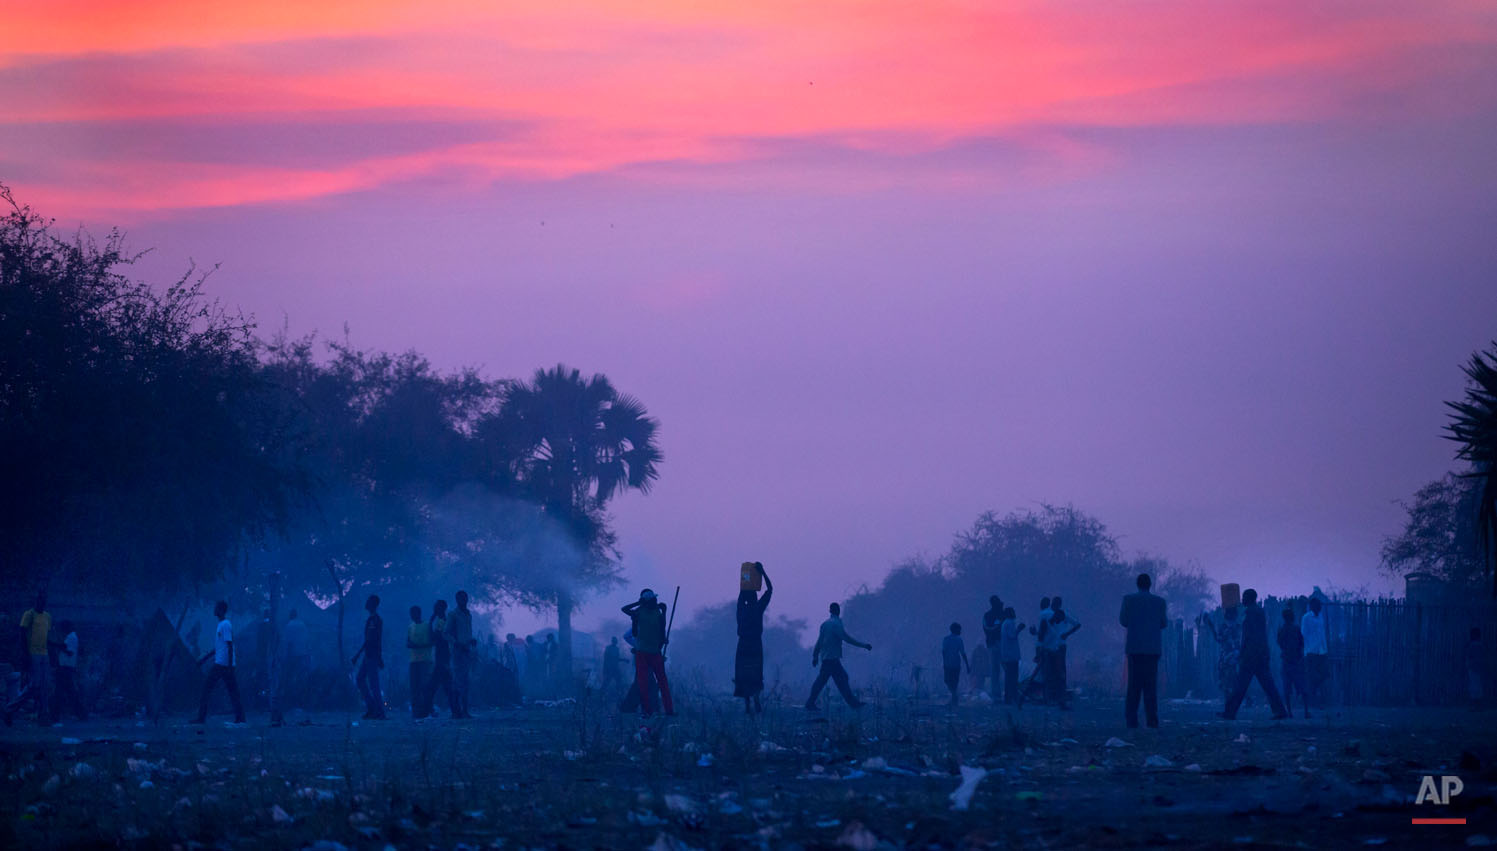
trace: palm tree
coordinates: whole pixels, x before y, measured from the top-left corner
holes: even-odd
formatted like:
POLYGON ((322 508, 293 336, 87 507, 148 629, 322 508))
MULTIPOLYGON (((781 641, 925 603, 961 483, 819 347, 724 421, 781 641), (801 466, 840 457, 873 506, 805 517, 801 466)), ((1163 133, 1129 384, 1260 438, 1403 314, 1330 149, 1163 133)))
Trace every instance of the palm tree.
POLYGON ((1482 479, 1482 491, 1479 503, 1477 522, 1479 538, 1494 577, 1493 595, 1497 598, 1497 340, 1486 353, 1476 351, 1463 369, 1469 381, 1464 400, 1445 403, 1453 410, 1452 421, 1446 428, 1448 438, 1461 444, 1456 457, 1471 463, 1471 472, 1466 475, 1482 479))
POLYGON ((606 525, 605 509, 610 498, 629 489, 647 493, 658 478, 662 455, 657 442, 658 423, 637 399, 618 392, 606 377, 598 373, 585 380, 579 371, 562 365, 537 371, 529 382, 519 381, 509 385, 494 423, 496 435, 510 446, 505 454, 514 461, 514 477, 569 533, 581 551, 571 575, 553 577, 548 590, 556 605, 563 671, 571 671, 572 612, 579 591, 618 581, 613 565, 613 537, 606 525))

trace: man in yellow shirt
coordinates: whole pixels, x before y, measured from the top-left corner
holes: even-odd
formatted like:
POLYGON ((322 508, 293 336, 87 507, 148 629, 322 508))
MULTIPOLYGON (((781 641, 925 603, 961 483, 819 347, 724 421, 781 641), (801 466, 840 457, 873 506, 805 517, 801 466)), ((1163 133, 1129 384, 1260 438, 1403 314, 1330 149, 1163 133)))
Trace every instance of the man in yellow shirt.
POLYGON ((420 606, 411 606, 409 611, 411 620, 409 625, 406 645, 409 651, 409 679, 412 715, 414 719, 421 720, 433 713, 427 704, 428 688, 433 666, 433 645, 430 625, 422 622, 420 606))
POLYGON ((51 674, 49 660, 49 636, 52 620, 51 613, 46 610, 46 592, 39 592, 34 607, 24 613, 20 623, 20 636, 24 654, 29 663, 30 693, 36 702, 38 724, 48 724, 48 711, 51 686, 51 674))

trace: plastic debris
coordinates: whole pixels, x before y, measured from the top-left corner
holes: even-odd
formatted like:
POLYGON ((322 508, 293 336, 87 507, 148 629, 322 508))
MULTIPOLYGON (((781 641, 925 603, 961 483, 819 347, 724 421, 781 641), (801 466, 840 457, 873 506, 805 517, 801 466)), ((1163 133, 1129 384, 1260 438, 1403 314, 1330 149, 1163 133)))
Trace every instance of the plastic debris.
POLYGON ((1168 759, 1160 755, 1155 754, 1147 757, 1143 764, 1145 769, 1166 769, 1174 767, 1174 763, 1168 759))
POLYGON ((74 737, 63 737, 61 740, 61 744, 66 745, 77 745, 82 744, 82 740, 74 737))
POLYGON ((42 790, 44 794, 51 794, 57 791, 61 785, 61 779, 58 775, 54 774, 43 784, 42 790))
POLYGON ((758 749, 759 753, 763 754, 783 752, 787 749, 771 741, 761 741, 758 749))
POLYGON ((668 810, 679 813, 694 813, 698 809, 696 803, 690 798, 684 795, 676 794, 667 794, 663 796, 663 800, 668 810))
POLYGON ((709 767, 713 765, 714 759, 710 753, 705 753, 700 756, 696 763, 698 767, 709 767))
POLYGON ((1123 740, 1117 737, 1110 737, 1105 743, 1105 747, 1112 748, 1131 747, 1132 743, 1123 740))
POLYGON ((853 849, 857 851, 872 851, 878 847, 879 841, 876 835, 860 822, 855 821, 848 824, 836 841, 836 845, 853 849))
POLYGON ((1250 737, 1245 733, 1241 733, 1234 739, 1234 743, 1239 744, 1246 744, 1251 743, 1250 737))
POLYGON ((1199 773, 1203 770, 1201 765, 1197 763, 1193 763, 1184 767, 1184 771, 1188 772, 1199 773))
POLYGON ((290 823, 293 819, 283 808, 278 805, 272 805, 269 812, 273 822, 277 824, 283 824, 290 823))
POLYGON ((861 763, 866 770, 882 770, 888 768, 888 762, 882 757, 871 757, 861 763))
POLYGON ((828 829, 837 827, 841 825, 841 819, 830 818, 816 821, 815 826, 820 829, 828 829))
POLYGON ((988 774, 987 770, 981 768, 963 765, 960 769, 962 780, 958 787, 949 796, 952 803, 952 809, 958 811, 964 811, 968 809, 978 785, 988 774))

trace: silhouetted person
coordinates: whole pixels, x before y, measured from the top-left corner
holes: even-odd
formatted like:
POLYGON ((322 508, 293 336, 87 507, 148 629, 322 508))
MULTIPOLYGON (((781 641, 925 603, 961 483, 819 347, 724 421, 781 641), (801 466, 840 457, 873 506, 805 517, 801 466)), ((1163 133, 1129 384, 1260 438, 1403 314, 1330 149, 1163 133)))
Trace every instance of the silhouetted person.
POLYGON ((1047 681, 1050 675, 1050 653, 1047 641, 1049 625, 1054 613, 1049 596, 1041 598, 1039 615, 1035 626, 1029 628, 1030 634, 1036 637, 1035 657, 1034 655, 1035 668, 1030 676, 1021 687, 1020 704, 1030 696, 1029 692, 1033 687, 1038 686, 1042 696, 1048 698, 1050 693, 1047 681))
POLYGON ((1065 658, 1062 647, 1062 639, 1068 618, 1063 609, 1058 607, 1052 602, 1051 615, 1047 622, 1042 624, 1041 641, 1045 649, 1044 693, 1047 701, 1062 709, 1069 709, 1064 670, 1065 658))
POLYGON ((452 657, 447 627, 448 606, 446 600, 438 600, 434 603, 428 626, 433 646, 433 667, 427 688, 424 705, 430 715, 435 715, 435 698, 439 691, 445 696, 451 717, 459 717, 457 700, 453 693, 451 666, 452 657))
POLYGON ((1125 720, 1129 728, 1138 728, 1138 704, 1142 697, 1148 728, 1159 727, 1157 686, 1158 680, 1158 665, 1162 651, 1162 633, 1168 624, 1166 601, 1151 592, 1152 579, 1147 573, 1140 573, 1136 580, 1137 591, 1123 598, 1119 619, 1120 623, 1126 630, 1125 652, 1127 660, 1127 688, 1125 706, 1125 720))
POLYGON ((635 652, 636 685, 639 691, 643 715, 648 716, 654 713, 653 694, 650 685, 651 677, 658 686, 665 715, 674 715, 673 701, 664 664, 664 656, 667 606, 658 601, 654 592, 647 588, 642 590, 637 601, 622 607, 621 611, 631 619, 636 644, 635 652))
POLYGON ((50 636, 52 617, 46 608, 47 597, 45 592, 38 592, 34 606, 23 614, 20 623, 20 640, 23 656, 28 666, 29 682, 26 692, 35 700, 38 724, 45 725, 50 721, 48 717, 52 687, 52 674, 50 662, 50 636))
POLYGON ((57 663, 57 686, 54 697, 52 717, 60 720, 64 710, 71 710, 79 721, 86 720, 78 675, 79 647, 79 637, 71 621, 63 620, 59 626, 59 631, 64 637, 63 641, 57 645, 58 656, 57 663))
POLYGON ((1221 716, 1229 720, 1235 720, 1237 712, 1253 679, 1257 679, 1268 698, 1276 720, 1288 717, 1271 673, 1265 612, 1257 603, 1257 592, 1253 589, 1247 589, 1242 593, 1243 625, 1243 643, 1236 685, 1221 716))
MULTIPOLYGON (((1004 618, 1005 607, 1000 597, 996 595, 990 595, 990 608, 982 615, 983 645, 987 651, 988 663, 991 670, 987 672, 992 676, 991 693, 994 703, 999 702, 1000 686, 1002 672, 1001 651, 1001 624, 1004 618)), ((974 658, 978 655, 974 652, 974 658)))
POLYGON ((412 716, 418 720, 428 717, 432 712, 426 701, 428 684, 433 666, 433 650, 429 624, 423 622, 420 606, 411 606, 409 611, 411 622, 408 626, 406 643, 409 653, 409 685, 412 716))
POLYGON ((962 629, 960 623, 951 623, 948 635, 943 638, 942 647, 943 670, 945 683, 950 694, 950 706, 955 707, 959 702, 959 693, 960 679, 963 666, 970 672, 971 668, 961 636, 962 629))
POLYGON ((1284 701, 1286 712, 1292 715, 1292 700, 1296 691, 1300 694, 1304 708, 1304 717, 1309 718, 1309 700, 1305 673, 1304 650, 1304 640, 1300 625, 1296 621, 1292 607, 1286 604, 1282 611, 1282 623, 1278 630, 1276 638, 1280 650, 1281 676, 1284 683, 1284 701))
POLYGON ((603 658, 603 673, 601 685, 603 692, 611 694, 617 694, 618 689, 622 688, 624 681, 621 669, 623 663, 622 654, 617 637, 614 637, 604 651, 603 658))
MULTIPOLYGON (((1017 620, 1016 612, 1013 607, 1005 607, 1000 625, 1000 642, 998 653, 1003 679, 1003 701, 1007 704, 1018 704, 1020 700, 1019 669, 1021 658, 1021 634, 1026 625, 1017 620)), ((998 692, 998 684, 995 678, 994 686, 994 698, 996 703, 998 692)))
POLYGON ((368 613, 364 630, 363 642, 353 658, 353 664, 359 665, 356 683, 366 704, 366 712, 362 717, 367 720, 384 720, 386 716, 381 688, 379 671, 383 668, 382 643, 383 626, 382 619, 377 612, 380 601, 379 595, 371 595, 366 602, 365 608, 368 613))
POLYGON ((813 684, 811 692, 805 706, 807 710, 816 711, 818 698, 829 678, 833 681, 845 701, 853 708, 860 708, 863 704, 852 692, 846 671, 842 664, 842 643, 872 651, 871 644, 859 641, 846 632, 840 617, 840 605, 834 602, 829 605, 829 618, 821 624, 817 641, 813 649, 812 666, 820 665, 821 669, 813 684))
POLYGON ((474 654, 477 642, 473 632, 471 612, 468 608, 469 597, 466 591, 460 590, 455 594, 456 608, 449 614, 447 630, 452 652, 452 691, 457 703, 454 709, 454 718, 471 718, 470 705, 470 680, 474 654))
POLYGON ((1322 690, 1329 674, 1328 653, 1328 634, 1321 601, 1318 597, 1312 595, 1308 602, 1308 609, 1301 619, 1301 632, 1304 642, 1306 684, 1311 698, 1306 702, 1322 702, 1322 690))
POLYGON ((1238 606, 1223 609, 1223 620, 1219 626, 1208 614, 1203 613, 1197 619, 1198 627, 1211 632, 1218 646, 1218 656, 1216 668, 1217 685, 1225 700, 1229 696, 1235 687, 1239 670, 1242 645, 1242 628, 1238 618, 1238 606))
POLYGON ((224 682, 235 714, 235 723, 240 724, 246 723, 235 674, 237 663, 234 646, 232 625, 227 616, 228 604, 224 601, 217 601, 213 612, 218 619, 214 641, 214 649, 199 660, 199 664, 211 658, 214 662, 202 690, 199 712, 193 723, 201 724, 206 722, 209 698, 214 685, 220 680, 224 682))
POLYGON ((295 609, 290 609, 286 623, 281 630, 282 675, 281 684, 283 695, 282 705, 284 709, 305 708, 306 683, 311 671, 310 647, 306 625, 299 617, 295 609))
POLYGON ((512 668, 514 669, 522 691, 528 686, 526 678, 527 662, 527 652, 525 642, 520 639, 513 633, 509 633, 506 638, 505 647, 508 658, 513 660, 512 668))
POLYGON ((1061 619, 1055 623, 1059 630, 1055 654, 1052 663, 1056 672, 1058 694, 1064 699, 1068 692, 1068 682, 1067 675, 1068 663, 1067 644, 1069 637, 1081 628, 1080 622, 1073 618, 1064 610, 1062 597, 1056 595, 1052 600, 1051 607, 1062 615, 1061 619))
POLYGON ((746 711, 751 714, 762 709, 760 696, 764 687, 763 663, 764 659, 762 643, 764 615, 772 597, 773 585, 760 562, 755 565, 766 586, 762 597, 751 590, 740 590, 736 611, 738 643, 735 654, 734 695, 744 700, 746 711))

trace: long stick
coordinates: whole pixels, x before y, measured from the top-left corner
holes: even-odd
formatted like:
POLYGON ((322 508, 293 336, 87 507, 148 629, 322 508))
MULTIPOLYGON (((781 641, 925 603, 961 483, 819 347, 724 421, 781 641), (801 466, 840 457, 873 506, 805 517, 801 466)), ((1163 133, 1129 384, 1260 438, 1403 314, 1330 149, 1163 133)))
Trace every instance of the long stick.
POLYGON ((678 585, 676 588, 671 607, 666 636, 666 643, 668 644, 670 634, 676 610, 676 604, 679 599, 680 586, 678 585))

